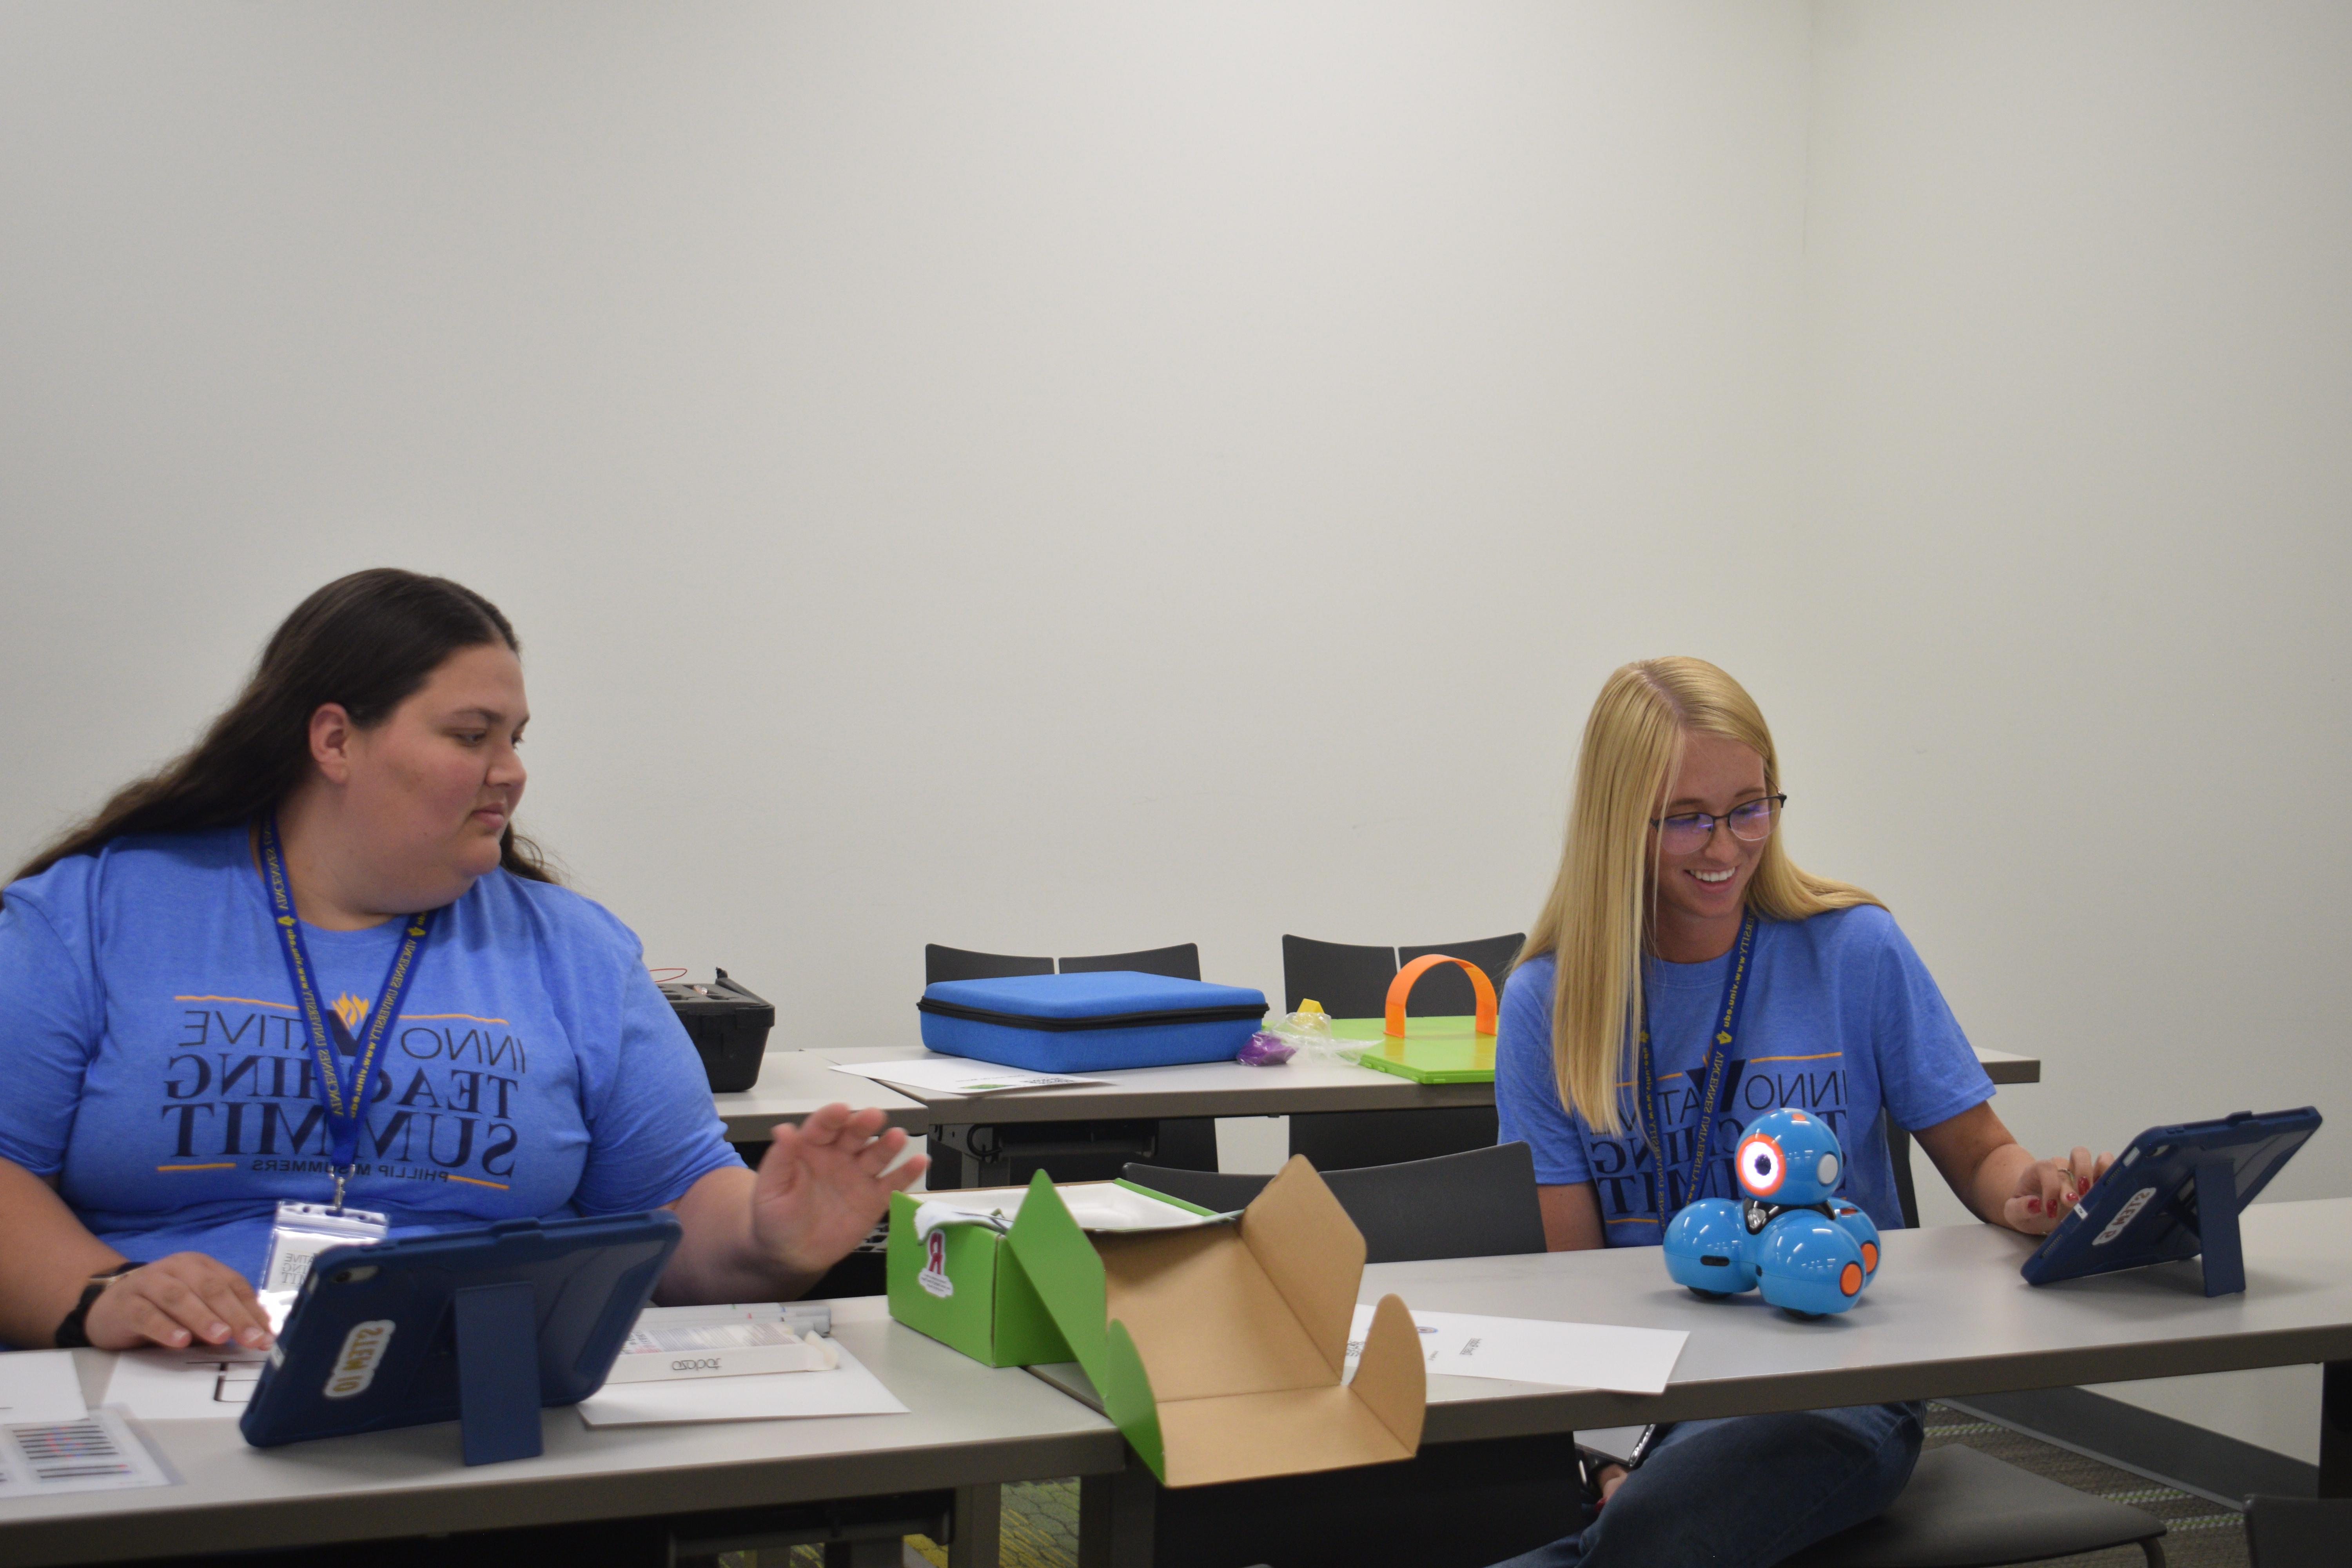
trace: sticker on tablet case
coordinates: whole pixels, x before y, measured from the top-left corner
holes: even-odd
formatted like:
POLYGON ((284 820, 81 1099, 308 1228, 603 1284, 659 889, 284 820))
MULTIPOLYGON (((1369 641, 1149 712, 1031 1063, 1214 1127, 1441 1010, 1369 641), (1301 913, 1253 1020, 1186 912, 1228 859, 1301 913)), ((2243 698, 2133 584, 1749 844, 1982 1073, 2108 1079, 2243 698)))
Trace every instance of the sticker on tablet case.
POLYGON ((329 1399, 351 1398, 369 1388, 396 1324, 391 1320, 371 1320, 355 1324, 349 1331, 323 1392, 329 1399))
POLYGON ((925 1266, 917 1277, 919 1286, 935 1297, 944 1300, 954 1295, 954 1285, 946 1271, 945 1255, 946 1233, 944 1227, 933 1229, 925 1239, 925 1266))
POLYGON ((2095 1247, 2106 1245, 2119 1237, 2154 1196, 2157 1189, 2151 1185, 2136 1192, 2116 1215, 2091 1243, 2095 1247))

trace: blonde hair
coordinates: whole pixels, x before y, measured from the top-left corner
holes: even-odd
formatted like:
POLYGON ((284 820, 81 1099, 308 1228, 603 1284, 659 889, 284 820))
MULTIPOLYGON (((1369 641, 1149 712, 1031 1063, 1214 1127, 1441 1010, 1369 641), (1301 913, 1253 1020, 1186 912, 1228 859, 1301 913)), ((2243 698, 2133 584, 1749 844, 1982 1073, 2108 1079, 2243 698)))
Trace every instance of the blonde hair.
MULTIPOLYGON (((1561 860, 1554 886, 1517 961, 1551 953, 1557 962, 1550 1014, 1555 1075, 1562 1102, 1598 1131, 1614 1135, 1623 1130, 1619 1087, 1628 1073, 1628 1044, 1642 1010, 1642 960, 1654 948, 1654 866, 1645 864, 1649 820, 1668 784, 1679 772, 1686 735, 1706 734, 1746 744, 1762 758, 1767 794, 1780 794, 1780 767, 1769 728, 1751 697, 1726 671, 1696 658, 1639 659, 1616 670, 1602 688, 1585 726, 1561 860)), ((1788 921, 1880 900, 1860 888, 1809 874, 1790 862, 1779 832, 1767 838, 1743 898, 1747 908, 1764 919, 1788 921)))

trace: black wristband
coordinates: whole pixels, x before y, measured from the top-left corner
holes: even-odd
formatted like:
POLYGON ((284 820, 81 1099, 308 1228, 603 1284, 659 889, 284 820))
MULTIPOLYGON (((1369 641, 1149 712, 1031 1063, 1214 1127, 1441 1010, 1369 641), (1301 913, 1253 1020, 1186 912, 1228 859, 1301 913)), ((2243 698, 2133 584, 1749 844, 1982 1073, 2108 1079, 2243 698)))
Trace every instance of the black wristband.
POLYGON ((77 1348, 89 1346, 86 1330, 86 1318, 100 1296, 114 1279, 144 1266, 142 1261, 125 1262, 88 1279, 77 1304, 60 1322, 52 1336, 55 1348, 77 1348))

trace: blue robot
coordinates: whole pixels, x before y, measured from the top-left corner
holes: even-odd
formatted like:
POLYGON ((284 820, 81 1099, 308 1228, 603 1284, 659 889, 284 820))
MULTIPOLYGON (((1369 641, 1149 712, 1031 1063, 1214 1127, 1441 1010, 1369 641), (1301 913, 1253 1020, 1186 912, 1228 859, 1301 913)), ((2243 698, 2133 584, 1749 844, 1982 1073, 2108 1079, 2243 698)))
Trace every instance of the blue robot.
POLYGON ((1801 1110, 1783 1109, 1769 1112, 1744 1131, 1733 1163, 1745 1201, 1699 1199, 1683 1208, 1667 1226, 1662 1247, 1670 1278, 1704 1296, 1727 1297, 1759 1289, 1767 1303, 1811 1318, 1852 1309, 1875 1273, 1881 1252, 1877 1228, 1854 1203, 1833 1194, 1843 1170, 1842 1147, 1824 1121, 1801 1110))

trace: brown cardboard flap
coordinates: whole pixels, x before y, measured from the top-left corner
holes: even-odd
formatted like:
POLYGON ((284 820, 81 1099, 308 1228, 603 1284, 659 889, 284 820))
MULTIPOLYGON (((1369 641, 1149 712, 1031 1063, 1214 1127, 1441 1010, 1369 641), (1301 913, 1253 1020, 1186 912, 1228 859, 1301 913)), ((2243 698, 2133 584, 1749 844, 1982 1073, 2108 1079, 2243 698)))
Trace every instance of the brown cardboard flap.
POLYGON ((1305 1157, 1294 1154, 1246 1210, 1238 1225, 1241 1237, 1290 1309, 1323 1364, 1327 1379, 1336 1380, 1342 1374, 1347 1342, 1366 1256, 1363 1237, 1305 1157))
POLYGON ((1392 1293, 1381 1298, 1366 1338, 1356 1374, 1348 1387, 1410 1454, 1417 1451, 1425 1415, 1426 1363, 1417 1330, 1402 1298, 1392 1293))
POLYGON ((1230 1226, 1208 1229, 1145 1236, 1101 1236, 1094 1238, 1106 1275, 1108 1316, 1126 1324, 1148 1371, 1154 1394, 1161 1403, 1238 1394, 1311 1387, 1333 1381, 1319 1353, 1256 1259, 1230 1226))
POLYGON ((1159 1413, 1166 1457, 1166 1485, 1186 1487, 1276 1475, 1302 1473, 1406 1459, 1415 1448, 1402 1442, 1345 1384, 1321 1387, 1161 1403, 1159 1413))

